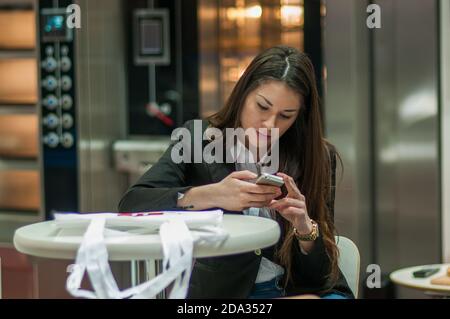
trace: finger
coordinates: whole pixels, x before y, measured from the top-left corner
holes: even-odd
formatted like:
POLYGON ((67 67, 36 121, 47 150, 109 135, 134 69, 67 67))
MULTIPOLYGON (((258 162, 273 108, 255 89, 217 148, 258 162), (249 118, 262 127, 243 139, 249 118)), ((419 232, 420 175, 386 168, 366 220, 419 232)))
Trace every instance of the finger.
POLYGON ((306 207, 306 203, 299 199, 286 197, 273 203, 270 208, 276 208, 284 206, 290 206, 300 208, 304 208, 306 207))
POLYGON ((306 214, 305 211, 305 210, 299 208, 293 207, 287 207, 282 210, 277 210, 278 213, 285 218, 290 221, 293 221, 306 214))
POLYGON ((283 173, 277 173, 277 175, 283 178, 285 185, 289 195, 292 196, 297 196, 300 194, 301 194, 292 178, 288 175, 283 173))
POLYGON ((279 212, 283 211, 284 210, 289 207, 289 205, 285 205, 278 203, 274 203, 274 200, 272 200, 269 204, 268 208, 273 209, 279 212))
POLYGON ((283 173, 277 173, 277 175, 283 178, 286 188, 288 192, 288 196, 289 196, 301 199, 302 197, 304 198, 303 194, 301 194, 301 193, 292 177, 283 173))
POLYGON ((275 197, 275 195, 255 194, 246 193, 242 193, 238 196, 240 196, 240 202, 244 205, 251 207, 257 207, 255 206, 251 206, 254 204, 258 204, 259 205, 264 204, 264 206, 268 206, 270 203, 275 197))
POLYGON ((250 202, 249 205, 250 207, 254 207, 259 208, 268 207, 269 203, 269 201, 265 202, 250 202))
POLYGON ((230 174, 229 176, 240 180, 249 180, 257 178, 257 174, 247 170, 243 170, 245 171, 236 171, 230 174))
POLYGON ((282 206, 281 203, 281 199, 277 200, 278 199, 273 199, 270 204, 272 206, 282 206))
POLYGON ((295 217, 295 215, 286 207, 285 209, 281 210, 276 210, 282 217, 289 221, 293 221, 295 217))
POLYGON ((257 185, 252 183, 251 185, 247 185, 245 189, 246 191, 250 193, 269 194, 278 194, 278 196, 282 194, 281 190, 280 188, 275 186, 261 185, 257 185))
POLYGON ((248 194, 248 196, 247 197, 249 202, 267 202, 267 204, 271 204, 270 203, 276 196, 276 194, 248 194))

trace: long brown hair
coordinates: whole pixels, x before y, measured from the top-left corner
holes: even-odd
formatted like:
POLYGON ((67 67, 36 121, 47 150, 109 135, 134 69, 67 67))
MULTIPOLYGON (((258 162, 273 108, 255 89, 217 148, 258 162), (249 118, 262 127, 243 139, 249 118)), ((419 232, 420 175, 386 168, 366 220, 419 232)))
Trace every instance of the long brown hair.
MULTIPOLYGON (((240 117, 244 103, 249 93, 265 82, 274 80, 284 82, 292 89, 303 97, 303 105, 294 123, 279 140, 280 162, 279 171, 292 176, 306 200, 307 209, 310 217, 318 223, 321 235, 323 239, 326 252, 331 261, 331 268, 329 272, 329 278, 334 282, 338 276, 338 251, 334 238, 335 228, 327 202, 331 195, 331 168, 330 150, 335 148, 323 138, 322 127, 319 105, 320 104, 313 65, 307 55, 294 48, 285 46, 277 46, 261 52, 249 65, 237 83, 223 108, 208 118, 211 125, 223 130, 229 127, 240 127, 240 117)), ((285 267, 287 276, 285 286, 292 280, 292 257, 294 246, 293 226, 283 218, 277 218, 284 230, 281 243, 277 250, 276 256, 279 263, 285 267)))

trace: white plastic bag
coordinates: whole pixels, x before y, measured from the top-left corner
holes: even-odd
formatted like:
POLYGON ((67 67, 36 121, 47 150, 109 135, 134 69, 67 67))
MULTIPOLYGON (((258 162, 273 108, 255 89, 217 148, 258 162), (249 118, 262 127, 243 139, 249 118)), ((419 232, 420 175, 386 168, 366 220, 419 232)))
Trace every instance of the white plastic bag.
POLYGON ((192 268, 193 252, 194 244, 202 241, 220 245, 227 239, 228 235, 221 226, 224 213, 220 210, 215 211, 193 212, 158 212, 127 214, 101 213, 97 214, 77 214, 55 213, 55 225, 60 229, 87 228, 77 254, 76 259, 66 283, 67 290, 73 297, 118 299, 131 298, 153 298, 173 282, 175 282, 168 298, 182 299, 186 297, 192 268), (108 260, 108 254, 104 236, 105 230, 128 236, 159 231, 161 239, 163 254, 163 272, 154 278, 135 287, 120 291, 111 271, 108 260), (87 272, 94 291, 81 290, 80 285, 86 271, 87 272))

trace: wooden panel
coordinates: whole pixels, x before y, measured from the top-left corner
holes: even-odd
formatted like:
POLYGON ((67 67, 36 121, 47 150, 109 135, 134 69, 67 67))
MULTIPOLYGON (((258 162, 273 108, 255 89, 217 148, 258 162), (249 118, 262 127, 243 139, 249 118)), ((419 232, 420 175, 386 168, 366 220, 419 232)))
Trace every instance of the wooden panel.
POLYGON ((8 170, 0 170, 0 210, 25 210, 38 211, 40 207, 40 183, 38 171, 28 170, 30 171, 8 170))
POLYGON ((35 13, 31 9, 30 11, 0 11, 0 49, 34 49, 36 46, 36 32, 35 13))
POLYGON ((0 157, 29 158, 37 158, 38 154, 38 120, 37 115, 16 115, 12 114, 10 115, 0 115, 0 157))
POLYGON ((0 59, 0 104, 36 104, 38 99, 37 86, 37 67, 35 59, 0 59))

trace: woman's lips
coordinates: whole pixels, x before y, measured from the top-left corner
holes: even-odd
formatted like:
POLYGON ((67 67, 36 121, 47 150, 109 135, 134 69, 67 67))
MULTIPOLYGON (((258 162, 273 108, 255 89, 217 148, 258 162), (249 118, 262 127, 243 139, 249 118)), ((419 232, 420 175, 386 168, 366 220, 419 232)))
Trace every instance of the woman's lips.
POLYGON ((270 135, 267 135, 260 132, 258 132, 258 139, 264 141, 270 141, 271 137, 270 135))
POLYGON ((271 136, 272 135, 261 133, 263 132, 258 132, 258 135, 263 137, 270 138, 271 136))

